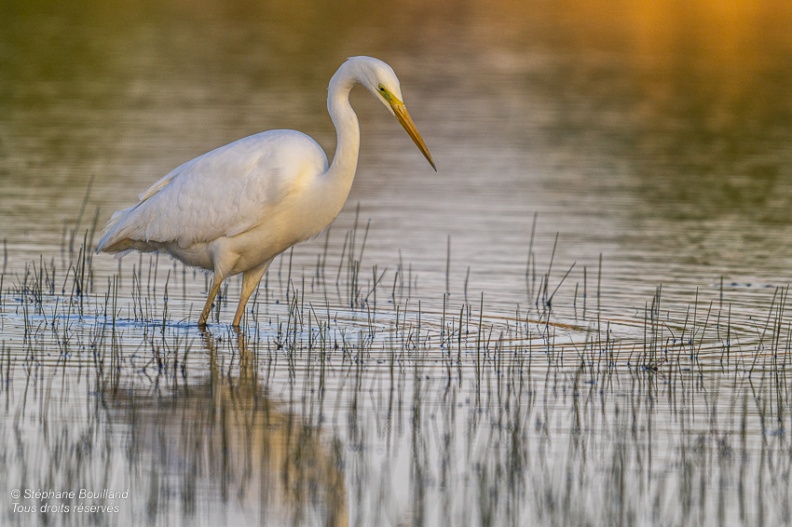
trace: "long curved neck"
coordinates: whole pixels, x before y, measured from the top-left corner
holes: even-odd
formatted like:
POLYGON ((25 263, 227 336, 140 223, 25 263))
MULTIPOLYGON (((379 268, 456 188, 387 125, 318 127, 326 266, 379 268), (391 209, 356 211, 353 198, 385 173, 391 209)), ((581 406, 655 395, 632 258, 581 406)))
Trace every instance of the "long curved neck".
POLYGON ((350 104, 349 99, 350 92, 356 81, 342 66, 331 79, 328 90, 328 110, 337 134, 337 143, 334 157, 325 175, 330 190, 339 210, 343 205, 351 189, 357 166, 360 142, 360 136, 359 121, 350 104))

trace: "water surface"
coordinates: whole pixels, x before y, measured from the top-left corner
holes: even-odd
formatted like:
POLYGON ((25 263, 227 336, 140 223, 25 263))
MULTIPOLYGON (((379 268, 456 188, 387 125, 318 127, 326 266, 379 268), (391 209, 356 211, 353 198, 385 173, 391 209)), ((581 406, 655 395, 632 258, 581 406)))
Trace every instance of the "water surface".
MULTIPOLYGON (((5 5, 0 8, 0 179, 0 231, 4 240, 0 313, 3 415, 0 496, 18 489, 129 489, 128 498, 85 500, 121 509, 111 513, 85 512, 98 524, 515 524, 789 524, 789 327, 785 309, 791 249, 792 130, 790 8, 783 3, 565 2, 350 6, 242 2, 233 6, 172 1, 5 5), (310 133, 331 153, 335 137, 325 109, 326 82, 345 57, 361 53, 383 58, 398 72, 408 106, 439 167, 436 175, 389 115, 363 92, 352 94, 364 134, 358 174, 349 202, 330 231, 276 260, 255 299, 242 336, 229 330, 239 283, 232 280, 208 335, 193 326, 206 294, 208 279, 165 258, 92 256, 93 229, 171 168, 214 147, 265 129, 287 127, 310 133)), ((48 499, 48 505, 70 505, 72 514, 14 512, 11 498, 3 498, 4 523, 82 523, 77 500, 48 499)))

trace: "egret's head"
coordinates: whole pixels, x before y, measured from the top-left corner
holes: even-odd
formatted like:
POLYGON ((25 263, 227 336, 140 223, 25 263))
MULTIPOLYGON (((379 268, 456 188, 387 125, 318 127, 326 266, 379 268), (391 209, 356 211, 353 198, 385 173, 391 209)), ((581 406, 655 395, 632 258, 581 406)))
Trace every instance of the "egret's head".
POLYGON ((391 67, 383 61, 369 57, 353 57, 348 60, 346 65, 354 68, 356 79, 378 99, 382 102, 397 119, 436 172, 436 167, 429 151, 408 112, 404 104, 399 80, 391 67))

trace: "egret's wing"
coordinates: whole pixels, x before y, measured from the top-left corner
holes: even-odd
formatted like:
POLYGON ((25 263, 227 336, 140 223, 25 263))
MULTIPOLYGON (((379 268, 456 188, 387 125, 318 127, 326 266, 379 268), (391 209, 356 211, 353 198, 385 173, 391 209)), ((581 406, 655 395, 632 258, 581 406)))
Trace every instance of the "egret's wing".
POLYGON ((278 130, 254 135, 209 152, 182 165, 165 176, 140 195, 140 202, 133 207, 117 212, 110 221, 98 249, 112 250, 112 246, 126 240, 148 243, 177 243, 183 247, 202 242, 209 242, 223 236, 233 236, 248 230, 264 221, 282 201, 302 183, 327 169, 327 159, 320 146, 307 136, 296 131, 278 130))

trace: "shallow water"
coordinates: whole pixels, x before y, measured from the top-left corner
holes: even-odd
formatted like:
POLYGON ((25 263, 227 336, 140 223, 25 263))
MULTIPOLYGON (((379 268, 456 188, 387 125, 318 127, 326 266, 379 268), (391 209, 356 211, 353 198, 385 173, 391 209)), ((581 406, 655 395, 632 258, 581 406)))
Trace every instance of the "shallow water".
POLYGON ((791 9, 782 2, 674 4, 548 2, 525 6, 512 3, 331 7, 315 4, 243 3, 232 7, 176 2, 49 5, 43 2, 0 6, 0 179, 0 231, 4 240, 0 307, 2 402, 2 523, 199 524, 369 525, 424 524, 790 524, 790 330, 786 308, 792 213, 792 135, 791 9), (231 280, 207 335, 193 325, 207 292, 207 278, 165 258, 130 256, 121 261, 84 251, 108 217, 168 170, 204 151, 263 129, 289 127, 308 132, 331 152, 334 138, 324 101, 327 80, 345 56, 368 53, 388 61, 399 75, 408 106, 439 167, 436 175, 390 117, 363 93, 352 94, 364 134, 359 170, 349 202, 331 230, 276 260, 256 296, 242 336, 228 329, 240 283, 231 280), (13 498, 12 490, 96 490, 100 497, 13 498), (24 512, 44 505, 70 508, 70 512, 24 512), (77 513, 80 504, 119 509, 77 513))

